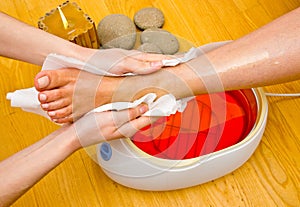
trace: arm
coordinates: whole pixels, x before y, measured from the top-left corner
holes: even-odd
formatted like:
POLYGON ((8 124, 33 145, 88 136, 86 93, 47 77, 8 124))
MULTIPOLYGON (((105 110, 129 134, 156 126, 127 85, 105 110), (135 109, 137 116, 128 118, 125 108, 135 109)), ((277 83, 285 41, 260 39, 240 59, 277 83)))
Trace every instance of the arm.
MULTIPOLYGON (((98 49, 85 48, 51 34, 26 24, 5 14, 0 12, 0 56, 3 56, 39 65, 42 65, 48 54, 53 53, 75 58, 79 60, 86 61, 98 51, 98 49)), ((136 52, 133 54, 126 50, 118 49, 114 49, 112 50, 103 50, 102 58, 98 61, 104 63, 113 69, 111 72, 118 73, 134 72, 138 74, 141 73, 150 73, 160 69, 162 65, 160 60, 165 56, 159 55, 147 55, 141 52, 136 52), (123 56, 123 61, 119 61, 119 63, 115 65, 115 58, 119 59, 123 56), (110 59, 107 57, 116 57, 110 59), (141 68, 145 69, 147 70, 141 70, 141 68)))
POLYGON ((87 56, 91 55, 89 50, 85 49, 74 44, 70 42, 31 26, 21 22, 5 14, 0 12, 0 31, 8 31, 6 32, 1 32, 0 37, 0 54, 7 57, 20 60, 34 64, 41 65, 46 57, 49 53, 53 53, 64 54, 64 55, 81 59, 80 54, 87 56))
POLYGON ((1 182, 0 189, 0 206, 8 206, 11 204, 44 176, 63 161, 74 152, 82 147, 86 147, 107 140, 111 140, 124 137, 132 137, 138 129, 148 125, 154 121, 146 117, 139 117, 147 111, 147 106, 141 105, 132 109, 115 112, 106 112, 91 114, 87 115, 71 125, 65 126, 56 131, 38 142, 19 152, 8 158, 0 163, 0 178, 1 182))
POLYGON ((28 190, 33 185, 39 181, 44 176, 56 166, 78 149, 78 147, 74 140, 75 136, 72 132, 70 127, 63 129, 63 128, 53 133, 36 143, 27 148, 0 162, 0 177, 1 181, 0 190, 0 206, 8 206, 28 190))
POLYGON ((135 108, 118 112, 107 112, 92 114, 84 117, 73 124, 63 127, 36 143, 6 159, 0 163, 0 178, 1 182, 0 189, 0 206, 8 206, 11 204, 44 176, 63 161, 74 152, 82 147, 89 146, 106 140, 110 140, 125 137, 130 137, 139 129, 151 123, 150 119, 146 117, 139 117, 147 110, 147 106, 139 106, 135 108))

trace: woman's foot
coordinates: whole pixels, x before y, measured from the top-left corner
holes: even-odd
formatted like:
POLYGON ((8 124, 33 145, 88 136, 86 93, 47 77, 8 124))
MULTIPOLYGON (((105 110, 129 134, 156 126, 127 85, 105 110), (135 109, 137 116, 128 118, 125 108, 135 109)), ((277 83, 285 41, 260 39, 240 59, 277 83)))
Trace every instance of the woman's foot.
MULTIPOLYGON (((45 71, 41 71, 35 78, 35 87, 40 92, 38 96, 42 109, 46 111, 52 120, 58 123, 62 123, 71 122, 77 119, 90 110, 104 104, 109 102, 111 97, 111 93, 106 91, 114 90, 112 84, 116 78, 112 78, 108 81, 106 81, 106 85, 101 87, 101 92, 97 91, 103 77, 73 68, 64 68, 62 69, 45 71)), ((167 58, 169 58, 163 55, 143 53, 138 51, 130 51, 119 49, 110 49, 106 50, 99 50, 92 55, 87 62, 88 63, 108 72, 120 75, 130 72, 137 74, 145 74, 152 73, 162 68, 162 60, 167 58)))
POLYGON ((71 122, 77 119, 81 116, 95 107, 95 95, 99 84, 101 80, 101 76, 96 75, 76 69, 72 68, 63 68, 65 69, 42 71, 36 75, 35 80, 35 88, 39 91, 38 98, 41 104, 41 108, 46 111, 51 119, 57 123, 62 123, 71 122))

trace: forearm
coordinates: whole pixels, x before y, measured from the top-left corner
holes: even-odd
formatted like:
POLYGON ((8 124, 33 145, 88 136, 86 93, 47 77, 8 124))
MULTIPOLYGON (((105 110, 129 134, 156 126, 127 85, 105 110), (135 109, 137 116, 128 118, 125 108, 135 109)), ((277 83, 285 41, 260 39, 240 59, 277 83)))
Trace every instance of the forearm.
POLYGON ((8 158, 0 163, 0 178, 1 182, 0 189, 0 206, 7 206, 13 202, 55 167, 58 165, 80 147, 77 142, 74 131, 69 128, 62 128, 36 143, 8 158))
POLYGON ((35 64, 40 65, 43 63, 47 55, 51 53, 55 53, 76 58, 78 59, 85 60, 92 54, 92 50, 85 48, 79 46, 63 39, 26 24, 15 19, 5 14, 0 12, 0 46, 0 55, 11 58, 16 59, 35 64))
MULTIPOLYGON (((242 88, 261 87, 263 86, 282 83, 299 79, 300 77, 300 40, 299 36, 300 32, 300 8, 299 8, 279 18, 259 29, 237 40, 209 52, 202 57, 194 59, 188 63, 189 68, 193 70, 203 81, 205 88, 201 88, 201 84, 197 78, 193 80, 190 76, 187 81, 195 94, 203 93, 207 90, 216 91, 241 89, 242 88), (222 86, 214 87, 215 82, 210 82, 211 79, 220 82, 222 86)), ((184 65, 182 69, 189 70, 184 65)))
POLYGON ((252 33, 207 54, 207 58, 212 62, 226 90, 255 87, 276 84, 296 80, 300 78, 300 40, 299 36, 300 32, 300 24, 299 20, 300 16, 300 8, 299 8, 277 19, 252 33))
POLYGON ((0 163, 0 178, 1 182, 0 187, 0 206, 7 206, 11 204, 44 176, 79 148, 86 147, 100 143, 104 141, 112 140, 126 137, 130 137, 140 129, 150 124, 153 120, 140 116, 148 110, 148 108, 142 105, 137 106, 137 107, 117 112, 113 111, 108 111, 100 113, 91 113, 83 117, 72 124, 61 128, 38 142, 8 158, 0 163))

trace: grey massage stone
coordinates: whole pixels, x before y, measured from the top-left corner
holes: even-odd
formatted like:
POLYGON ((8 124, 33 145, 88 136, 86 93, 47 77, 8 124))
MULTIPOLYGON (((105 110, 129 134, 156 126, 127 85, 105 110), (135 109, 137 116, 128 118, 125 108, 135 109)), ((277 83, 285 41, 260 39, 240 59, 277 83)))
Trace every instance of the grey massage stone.
POLYGON ((145 43, 141 45, 136 49, 142 52, 150 53, 161 54, 162 54, 162 52, 160 48, 155 44, 147 43, 145 43))
POLYGON ((136 40, 136 28, 132 20, 126 16, 122 14, 112 14, 103 18, 99 23, 97 29, 98 36, 101 44, 104 49, 110 48, 114 48, 131 49, 134 47, 136 40))
POLYGON ((141 33, 141 42, 142 44, 149 43, 157 45, 161 50, 163 54, 167 54, 171 55, 176 53, 179 49, 179 43, 177 39, 174 35, 167 31, 162 29, 156 28, 150 28, 148 29, 147 29, 141 33))
POLYGON ((145 8, 138 11, 134 16, 134 22, 138 28, 142 29, 143 30, 154 27, 157 28, 159 28, 163 26, 164 22, 164 16, 161 10, 158 9, 153 7, 148 7, 150 8, 145 8))

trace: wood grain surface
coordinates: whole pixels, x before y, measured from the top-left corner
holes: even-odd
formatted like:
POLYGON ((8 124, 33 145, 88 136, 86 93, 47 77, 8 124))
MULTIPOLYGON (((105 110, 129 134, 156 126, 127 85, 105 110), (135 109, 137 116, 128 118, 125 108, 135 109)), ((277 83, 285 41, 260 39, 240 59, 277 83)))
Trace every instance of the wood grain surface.
MULTIPOLYGON (((15 203, 14 207, 38 207, 95 206, 173 206, 274 206, 300 206, 300 142, 300 98, 268 97, 269 105, 269 113, 267 125, 262 141, 253 155, 246 163, 234 172, 223 177, 201 185, 180 190, 165 192, 147 192, 128 188, 116 183, 107 177, 96 163, 91 160, 84 150, 80 150, 71 156, 39 182, 15 203)), ((184 0, 141 0, 137 1, 131 0, 76 0, 80 7, 94 19, 97 23, 108 14, 121 13, 133 18, 134 13, 144 7, 154 6, 162 10, 165 16, 165 29, 192 42, 197 46, 207 43, 212 42, 238 38, 266 24, 276 18, 300 6, 300 0, 184 0)), ((6 93, 19 89, 33 86, 33 80, 41 67, 22 62, 0 57, 0 161, 38 140, 58 128, 49 121, 36 115, 24 112, 20 108, 10 108, 10 102, 6 100, 6 93)), ((0 0, 0 9, 4 12, 31 25, 37 26, 37 22, 40 17, 63 2, 56 0, 41 1, 31 0, 0 0)), ((266 87, 264 91, 293 93, 300 92, 300 80, 290 83, 266 87)))

